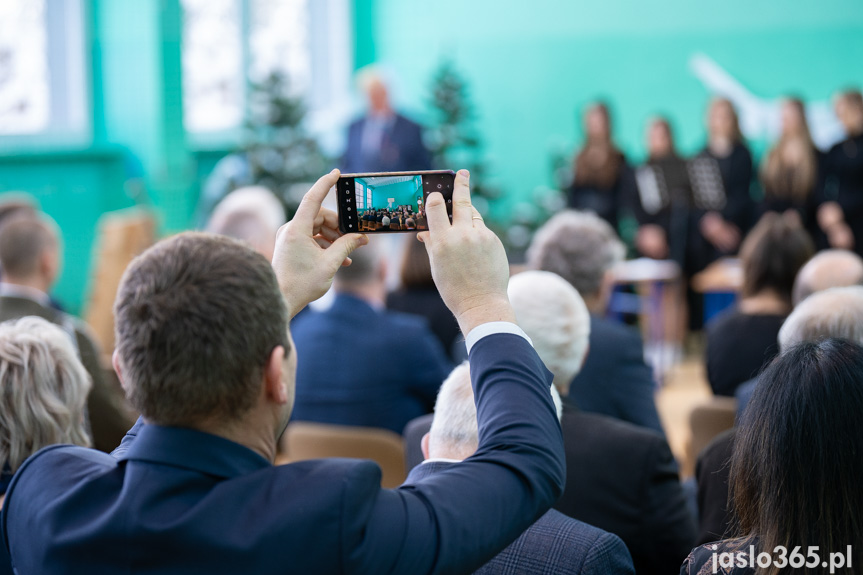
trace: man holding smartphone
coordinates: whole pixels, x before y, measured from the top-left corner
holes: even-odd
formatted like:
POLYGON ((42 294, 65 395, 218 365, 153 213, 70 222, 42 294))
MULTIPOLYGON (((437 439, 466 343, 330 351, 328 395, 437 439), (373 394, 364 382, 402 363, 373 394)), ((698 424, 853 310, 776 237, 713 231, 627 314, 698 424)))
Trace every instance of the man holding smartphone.
POLYGON ((479 423, 479 447, 473 456, 432 477, 395 490, 380 489, 380 470, 372 461, 318 460, 273 467, 272 462, 292 408, 296 358, 287 324, 290 318, 328 289, 339 266, 348 265, 350 252, 369 241, 361 234, 339 234, 337 216, 320 205, 339 175, 335 170, 318 181, 303 200, 293 220, 280 230, 272 266, 252 249, 226 238, 190 232, 169 238, 140 255, 127 269, 115 303, 117 346, 114 363, 130 399, 143 416, 112 455, 72 446, 51 446, 25 461, 9 488, 1 516, 2 534, 17 573, 159 574, 178 573, 470 573, 499 552, 551 506, 561 493, 565 472, 561 433, 549 389, 551 377, 515 321, 507 296, 508 266, 502 245, 471 205, 466 170, 457 175, 451 224, 441 195, 431 194, 426 211, 430 229, 418 236, 426 245, 439 291, 466 336, 479 423))

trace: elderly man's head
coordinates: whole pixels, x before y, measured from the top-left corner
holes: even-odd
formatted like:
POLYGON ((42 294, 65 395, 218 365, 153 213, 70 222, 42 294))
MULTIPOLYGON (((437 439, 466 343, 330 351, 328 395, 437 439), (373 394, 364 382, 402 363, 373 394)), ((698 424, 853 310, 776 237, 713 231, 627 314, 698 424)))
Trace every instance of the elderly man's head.
POLYGON ((527 254, 529 268, 552 272, 563 278, 576 288, 592 311, 599 311, 605 304, 603 292, 608 283, 608 275, 613 267, 625 257, 625 247, 609 224, 592 213, 568 210, 554 216, 536 233, 527 254))
POLYGON ((784 351, 798 343, 829 338, 838 338, 851 340, 863 346, 863 286, 851 286, 832 288, 815 293, 800 303, 788 317, 780 330, 778 339, 781 351, 784 351))
MULTIPOLYGON (((437 396, 432 424, 429 432, 423 437, 421 446, 425 458, 440 458, 456 460, 462 460, 473 454, 478 446, 478 428, 476 407, 470 377, 469 364, 465 362, 455 368, 442 384, 437 396)), ((559 396, 552 385, 551 391, 558 417, 562 416, 562 404, 559 396)))
POLYGON ((276 196, 265 187, 255 186, 240 188, 230 193, 216 206, 207 225, 207 231, 245 241, 266 258, 272 261, 277 232, 286 221, 284 208, 276 196))
POLYGON ((576 289, 558 275, 543 271, 527 271, 512 277, 509 283, 508 294, 519 325, 531 339, 539 356, 554 376, 554 384, 562 396, 568 395, 570 383, 583 365, 588 349, 590 330, 590 317, 586 306, 576 289))
POLYGON ((812 294, 830 288, 863 285, 863 260, 856 253, 845 250, 832 249, 820 252, 813 257, 800 269, 795 280, 793 290, 793 302, 797 305, 812 294))

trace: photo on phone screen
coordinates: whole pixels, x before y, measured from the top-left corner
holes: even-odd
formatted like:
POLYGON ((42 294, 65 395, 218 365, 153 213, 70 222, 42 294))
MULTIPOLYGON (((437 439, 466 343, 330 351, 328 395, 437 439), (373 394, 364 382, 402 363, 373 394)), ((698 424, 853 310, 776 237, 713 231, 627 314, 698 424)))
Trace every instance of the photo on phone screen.
POLYGON ((338 198, 340 228, 344 232, 376 233, 381 232, 416 232, 428 229, 425 213, 426 196, 435 191, 443 194, 450 215, 455 173, 451 171, 434 171, 430 172, 416 172, 365 174, 347 174, 340 177, 336 187, 338 198))

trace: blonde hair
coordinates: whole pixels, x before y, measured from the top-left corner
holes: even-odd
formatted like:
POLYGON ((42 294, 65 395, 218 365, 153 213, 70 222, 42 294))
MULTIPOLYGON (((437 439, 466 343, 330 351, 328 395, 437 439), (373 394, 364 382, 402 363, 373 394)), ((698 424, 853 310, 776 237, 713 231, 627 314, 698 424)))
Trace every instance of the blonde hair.
POLYGON ((69 335, 56 325, 37 317, 26 317, 0 324, 0 465, 7 465, 14 473, 25 459, 40 449, 53 444, 66 443, 90 446, 90 438, 85 425, 84 408, 91 385, 90 377, 78 358, 69 335))
POLYGON ((789 98, 785 102, 794 108, 796 113, 800 115, 801 121, 801 133, 794 135, 783 132, 775 146, 771 149, 763 165, 760 175, 766 195, 791 200, 802 205, 814 190, 817 178, 818 162, 816 151, 808 126, 805 113, 805 107, 802 101, 796 98, 789 98), (805 149, 805 153, 801 161, 793 163, 786 162, 784 150, 793 145, 802 145, 805 149))

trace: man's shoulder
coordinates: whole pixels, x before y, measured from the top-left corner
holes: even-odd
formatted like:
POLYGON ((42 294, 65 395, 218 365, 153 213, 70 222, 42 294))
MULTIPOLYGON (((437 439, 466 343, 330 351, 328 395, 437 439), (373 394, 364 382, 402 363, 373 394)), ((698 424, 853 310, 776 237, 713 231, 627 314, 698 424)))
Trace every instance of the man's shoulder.
POLYGON ((640 347, 642 344, 642 340, 641 336, 637 330, 631 326, 605 318, 591 315, 591 352, 596 342, 604 345, 602 347, 618 347, 621 345, 635 345, 640 347))
POLYGON ((630 463, 637 466, 641 464, 641 459, 633 461, 632 457, 626 457, 622 455, 636 453, 647 454, 667 448, 667 441, 656 432, 647 428, 604 415, 575 410, 565 410, 562 420, 562 427, 565 441, 569 438, 571 444, 580 445, 583 449, 589 446, 591 451, 606 457, 619 459, 622 464, 630 463))

